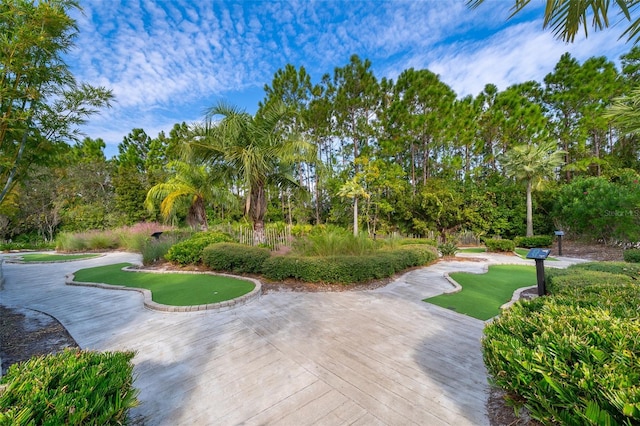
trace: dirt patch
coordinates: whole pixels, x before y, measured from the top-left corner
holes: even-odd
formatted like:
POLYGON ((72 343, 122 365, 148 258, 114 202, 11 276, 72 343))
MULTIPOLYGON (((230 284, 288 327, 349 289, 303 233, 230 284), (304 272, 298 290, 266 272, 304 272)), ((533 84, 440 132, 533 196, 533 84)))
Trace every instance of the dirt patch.
MULTIPOLYGON (((594 244, 578 241, 567 241, 563 240, 562 245, 562 256, 599 261, 623 261, 623 248, 619 247, 601 244, 594 244)), ((551 256, 559 256, 559 253, 557 241, 555 241, 552 249, 551 256)))
POLYGON ((1 368, 4 373, 12 364, 25 361, 34 356, 38 356, 60 352, 65 348, 79 348, 77 344, 64 327, 54 318, 42 312, 21 308, 0 306, 0 356, 2 360, 1 368))

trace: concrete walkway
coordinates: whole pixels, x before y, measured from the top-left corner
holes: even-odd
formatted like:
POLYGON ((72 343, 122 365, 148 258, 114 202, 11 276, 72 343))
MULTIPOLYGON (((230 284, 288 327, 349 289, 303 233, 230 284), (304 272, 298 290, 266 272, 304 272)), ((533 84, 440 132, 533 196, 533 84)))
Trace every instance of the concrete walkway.
MULTIPOLYGON (((104 257, 67 263, 27 265, 4 264, 5 288, 0 293, 0 304, 39 310, 56 317, 67 329, 82 348, 98 350, 136 350, 134 373, 141 403, 132 413, 135 420, 144 425, 411 425, 487 425, 486 407, 488 388, 480 345, 484 322, 426 303, 422 299, 452 289, 442 273, 456 271, 480 272, 490 263, 534 263, 514 257, 478 255, 488 260, 481 262, 443 262, 409 273, 383 288, 371 291, 328 293, 272 292, 248 304, 226 312, 201 312, 167 313, 144 309, 142 295, 136 292, 65 286, 65 274, 88 267, 121 262, 140 263, 140 256, 126 253, 111 253, 104 257)), ((574 263, 569 259, 556 266, 574 263)))

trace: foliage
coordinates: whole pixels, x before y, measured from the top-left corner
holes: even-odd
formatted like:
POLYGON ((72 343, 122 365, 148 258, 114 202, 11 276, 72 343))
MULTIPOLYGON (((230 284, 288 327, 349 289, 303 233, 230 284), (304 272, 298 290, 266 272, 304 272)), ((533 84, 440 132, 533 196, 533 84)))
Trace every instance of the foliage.
POLYGON ((30 165, 57 162, 57 156, 66 145, 66 141, 78 141, 78 127, 85 123, 87 118, 103 107, 108 106, 112 96, 111 92, 105 89, 78 83, 63 60, 63 56, 72 49, 77 30, 76 22, 68 15, 78 7, 76 2, 65 0, 55 0, 44 2, 19 0, 0 2, 0 28, 3 35, 0 39, 0 90, 2 101, 0 107, 0 139, 1 154, 0 161, 0 203, 2 203, 24 176, 30 165))
POLYGON ((514 243, 516 247, 529 248, 534 248, 538 247, 540 248, 547 247, 551 247, 553 243, 553 237, 546 235, 537 235, 529 237, 518 237, 514 238, 514 243))
POLYGON ((485 335, 482 342, 485 362, 495 384, 507 390, 516 404, 524 403, 534 417, 544 423, 581 424, 637 424, 640 420, 640 389, 636 386, 640 379, 640 364, 636 361, 640 355, 640 325, 637 320, 638 287, 635 281, 640 268, 630 264, 605 262, 574 265, 566 270, 547 270, 547 285, 553 296, 518 303, 485 328, 485 335))
POLYGON ((290 165, 297 161, 309 161, 316 156, 312 145, 294 135, 285 138, 280 131, 280 123, 287 117, 288 111, 284 105, 276 103, 264 107, 254 116, 223 103, 218 103, 207 112, 207 124, 198 130, 199 137, 189 143, 189 148, 195 156, 218 166, 224 167, 241 182, 247 193, 246 212, 254 224, 254 239, 256 244, 264 243, 264 218, 267 209, 266 186, 270 183, 282 186, 296 186, 295 180, 290 176, 290 165), (213 119, 217 116, 222 116, 221 121, 214 124, 213 119))
POLYGON ((628 321, 611 315, 607 310, 599 308, 585 308, 557 303, 553 300, 540 299, 533 302, 517 304, 486 328, 483 341, 484 359, 494 383, 525 399, 525 405, 533 417, 545 423, 578 424, 632 424, 640 420, 640 393, 636 385, 640 379, 640 364, 634 361, 640 354, 640 328, 637 321, 628 321))
MULTIPOLYGON (((584 30, 586 36, 588 32, 588 19, 592 21, 592 26, 596 31, 609 27, 610 0, 594 0, 588 1, 568 0, 562 1, 547 2, 544 13, 544 28, 552 27, 555 36, 566 42, 573 42, 580 29, 584 30)), ((631 15, 635 10, 633 4, 625 0, 615 0, 613 3, 618 10, 618 16, 623 20, 629 21, 630 25, 624 32, 621 37, 628 36, 629 41, 635 39, 636 43, 640 35, 640 18, 632 19, 631 15)), ((512 9, 511 17, 522 11, 529 1, 515 0, 512 9)), ((486 0, 468 0, 467 4, 474 9, 486 0)))
POLYGON ((441 255, 444 256, 455 256, 455 255, 458 250, 457 244, 453 241, 449 241, 438 245, 438 249, 441 255))
POLYGON ((404 246, 394 250, 381 250, 371 254, 355 256, 349 255, 322 257, 311 257, 291 255, 283 256, 274 256, 266 260, 262 267, 264 276, 269 279, 279 281, 291 278, 307 282, 322 282, 347 284, 362 283, 377 279, 387 278, 396 273, 411 267, 424 265, 436 259, 436 253, 432 248, 424 245, 404 246))
POLYGON ((563 158, 564 152, 557 149, 557 144, 553 141, 548 141, 535 144, 530 142, 522 145, 517 145, 504 154, 501 160, 508 176, 524 181, 526 185, 527 231, 526 232, 527 237, 533 236, 533 221, 532 198, 532 190, 541 188, 546 181, 555 177, 556 170, 564 163, 563 158))
POLYGON ((0 382, 8 385, 6 389, 0 393, 0 424, 7 425, 53 424, 82 425, 86 424, 119 425, 126 422, 128 411, 137 404, 136 392, 133 388, 133 366, 131 361, 134 356, 133 352, 109 352, 101 353, 66 349, 61 353, 32 358, 28 361, 12 365, 0 382))
POLYGON ((263 262, 271 256, 270 250, 265 248, 233 243, 219 243, 207 246, 203 251, 202 260, 204 264, 213 270, 220 271, 225 271, 237 273, 261 273, 263 262))
POLYGON ((621 172, 612 179, 601 177, 578 178, 560 189, 556 208, 553 215, 563 228, 571 234, 577 236, 594 239, 601 239, 608 243, 613 240, 632 241, 638 241, 640 237, 640 216, 636 208, 640 203, 640 178, 636 172, 627 170, 621 172))
POLYGON ((343 229, 337 228, 330 228, 323 232, 318 232, 298 239, 294 241, 293 248, 293 253, 303 256, 317 256, 321 257, 347 255, 351 256, 368 254, 374 251, 377 246, 376 242, 366 235, 361 233, 356 236, 343 229))
POLYGON ((139 223, 135 225, 122 227, 103 231, 98 230, 83 232, 62 232, 57 235, 56 242, 56 250, 69 252, 90 250, 121 249, 136 252, 142 252, 143 248, 148 242, 153 232, 160 231, 165 231, 170 228, 152 222, 150 223, 139 223))
POLYGON ((640 249, 627 249, 623 251, 623 255, 624 261, 629 262, 636 263, 640 263, 640 249))
POLYGON ((487 238, 484 242, 489 252, 513 252, 515 248, 514 240, 503 239, 487 238))
POLYGON ((180 242, 171 247, 164 258, 170 261, 181 265, 198 264, 202 262, 203 249, 212 244, 224 242, 232 242, 233 240, 229 235, 215 231, 208 231, 195 234, 188 239, 180 242))

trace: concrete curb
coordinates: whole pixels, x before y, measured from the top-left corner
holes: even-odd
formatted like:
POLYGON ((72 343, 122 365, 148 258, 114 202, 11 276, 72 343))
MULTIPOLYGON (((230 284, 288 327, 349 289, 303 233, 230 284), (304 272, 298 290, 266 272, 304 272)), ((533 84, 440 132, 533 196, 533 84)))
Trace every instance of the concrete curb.
POLYGON ((114 290, 137 291, 143 295, 144 299, 144 306, 149 309, 164 312, 185 312, 208 311, 215 311, 220 312, 229 310, 235 307, 244 305, 260 297, 261 293, 261 281, 252 278, 209 272, 181 271, 155 271, 134 269, 131 267, 126 267, 121 270, 129 272, 141 272, 162 274, 166 273, 183 274, 203 274, 223 276, 249 281, 255 284, 254 289, 250 292, 234 299, 215 303, 201 305, 181 306, 164 305, 153 301, 151 290, 100 283, 80 282, 74 281, 74 273, 66 274, 65 281, 67 285, 83 286, 114 290))

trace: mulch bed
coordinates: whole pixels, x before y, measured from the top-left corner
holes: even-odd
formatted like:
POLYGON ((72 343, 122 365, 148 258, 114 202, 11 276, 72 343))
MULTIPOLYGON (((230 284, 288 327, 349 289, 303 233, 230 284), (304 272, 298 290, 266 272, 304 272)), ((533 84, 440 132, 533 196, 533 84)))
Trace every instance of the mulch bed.
MULTIPOLYGON (((79 348, 77 344, 64 327, 54 318, 41 312, 20 308, 0 305, 0 352, 2 372, 6 372, 10 365, 27 360, 31 357, 59 352, 66 348, 79 348)), ((492 387, 487 404, 488 415, 492 426, 538 426, 540 423, 528 417, 525 410, 521 410, 520 417, 516 417, 513 408, 507 405, 504 398, 504 392, 492 387)), ((345 291, 358 291, 375 289, 386 285, 397 277, 354 286, 348 286, 337 284, 313 284, 294 281, 276 282, 263 282, 263 292, 295 291, 306 292, 345 291)), ((563 245, 563 256, 595 260, 622 261, 622 248, 565 241, 563 245)), ((538 293, 535 288, 522 293, 521 297, 529 298, 538 293)), ((459 257, 453 257, 442 260, 476 261, 474 259, 459 257)), ((154 266, 155 269, 175 269, 163 264, 154 266)), ((552 250, 552 255, 559 255, 555 245, 552 250)), ((189 268, 174 268, 183 270, 189 268)))

